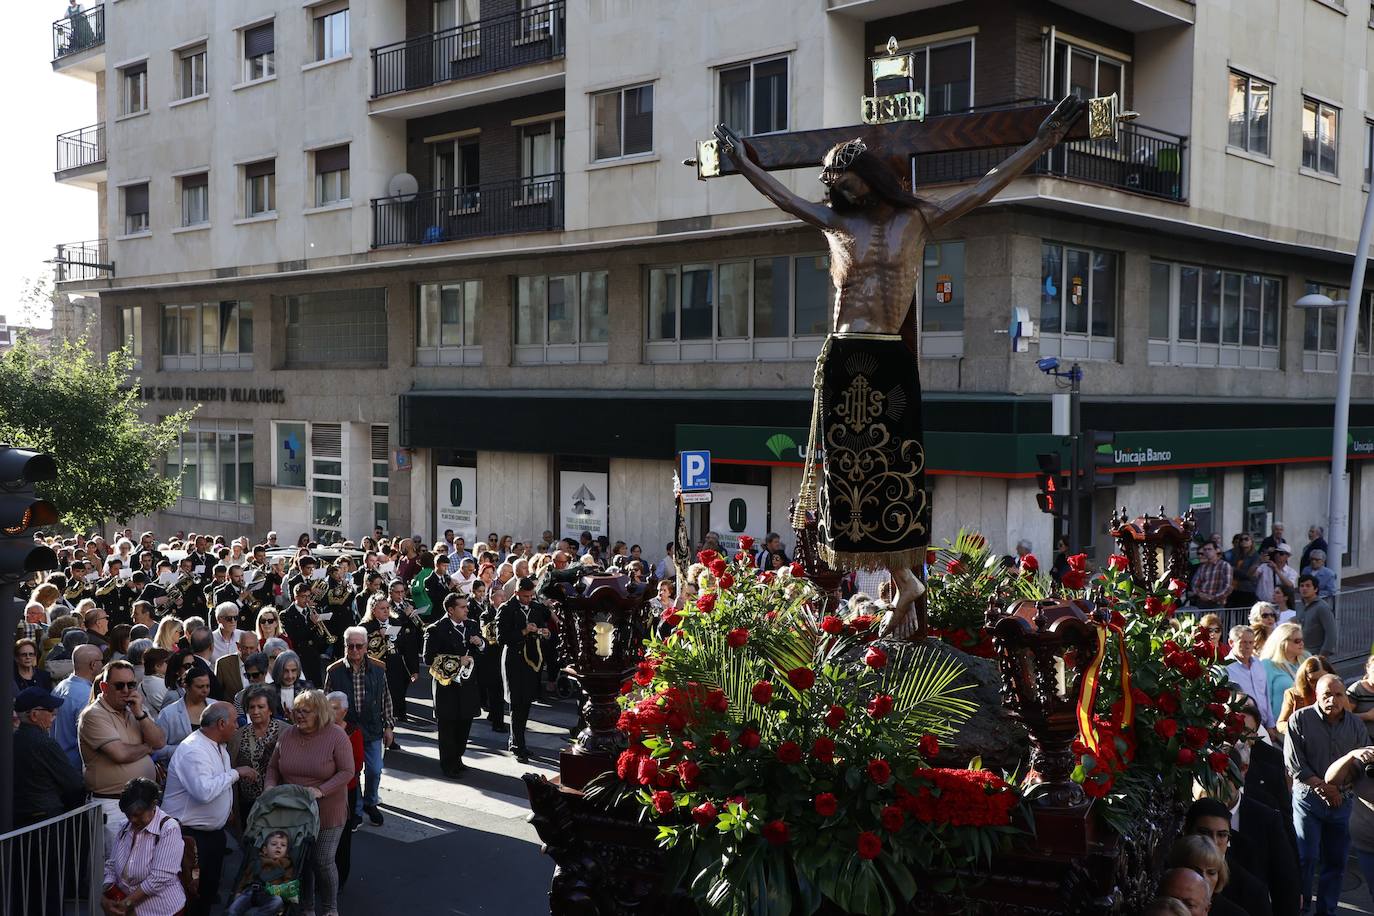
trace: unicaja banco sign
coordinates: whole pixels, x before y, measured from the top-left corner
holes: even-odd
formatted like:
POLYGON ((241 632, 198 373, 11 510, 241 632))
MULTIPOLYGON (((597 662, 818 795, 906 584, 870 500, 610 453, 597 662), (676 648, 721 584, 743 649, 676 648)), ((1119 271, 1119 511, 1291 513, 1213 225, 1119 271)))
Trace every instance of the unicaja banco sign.
POLYGON ((1131 449, 1118 448, 1113 451, 1113 462, 1119 466, 1130 466, 1137 467, 1149 464, 1161 464, 1171 462, 1174 453, 1170 450, 1160 450, 1150 447, 1131 449))

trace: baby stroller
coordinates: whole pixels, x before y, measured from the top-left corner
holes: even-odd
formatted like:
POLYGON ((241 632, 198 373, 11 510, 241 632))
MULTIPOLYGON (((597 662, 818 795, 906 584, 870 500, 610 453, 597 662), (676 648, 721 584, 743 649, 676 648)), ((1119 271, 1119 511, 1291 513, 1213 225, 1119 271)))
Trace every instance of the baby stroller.
MULTIPOLYGON (((244 825, 242 840, 244 851, 243 865, 228 897, 231 902, 244 890, 251 886, 254 866, 269 835, 279 831, 286 834, 294 879, 284 885, 285 893, 280 894, 287 905, 279 912, 289 914, 300 912, 300 882, 310 860, 311 851, 319 832, 319 815, 316 803, 305 786, 283 785, 265 790, 253 806, 244 825)), ((253 903, 260 906, 259 901, 268 902, 266 890, 257 892, 253 903)), ((246 912, 253 913, 255 909, 251 904, 246 912)))

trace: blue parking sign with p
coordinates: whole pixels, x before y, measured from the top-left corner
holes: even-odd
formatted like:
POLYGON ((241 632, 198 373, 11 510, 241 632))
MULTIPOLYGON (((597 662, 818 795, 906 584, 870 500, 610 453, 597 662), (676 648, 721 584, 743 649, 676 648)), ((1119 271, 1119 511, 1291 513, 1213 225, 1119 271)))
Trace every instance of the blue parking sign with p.
POLYGON ((682 492, 705 491, 710 490, 711 486, 710 475, 710 451, 682 451, 680 455, 680 479, 682 492))

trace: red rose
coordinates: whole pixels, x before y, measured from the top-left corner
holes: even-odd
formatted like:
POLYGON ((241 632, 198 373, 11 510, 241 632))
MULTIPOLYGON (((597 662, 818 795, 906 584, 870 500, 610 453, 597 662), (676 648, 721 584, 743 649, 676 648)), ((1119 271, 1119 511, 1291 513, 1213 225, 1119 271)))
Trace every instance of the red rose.
POLYGON ((859 833, 856 843, 858 854, 862 859, 869 860, 875 859, 881 854, 882 843, 877 834, 869 831, 859 833))
POLYGON ((1157 616, 1163 613, 1165 609, 1163 602, 1158 597, 1150 596, 1145 599, 1144 609, 1148 616, 1157 616))
POLYGON ((918 740, 918 750, 921 756, 928 761, 936 757, 939 753, 940 748, 938 738, 932 734, 925 734, 918 740))
POLYGON ((1069 569, 1065 572, 1061 579, 1061 583, 1066 589, 1075 590, 1082 590, 1087 585, 1087 574, 1080 570, 1069 569))
POLYGON ((1177 732, 1177 722, 1169 718, 1159 719, 1155 724, 1154 728, 1157 734, 1166 741, 1172 739, 1177 732))
POLYGON ((874 697, 869 703, 867 707, 867 711, 870 716, 875 719, 880 719, 891 713, 894 705, 893 697, 889 695, 883 694, 874 697))
POLYGON ((678 772, 682 787, 687 790, 691 790, 695 788, 700 775, 701 770, 700 766, 693 761, 687 760, 683 760, 678 763, 678 772))
POLYGON ((760 736, 758 731, 751 727, 741 732, 737 739, 739 746, 746 750, 754 750, 760 745, 760 736))
POLYGON ((718 578, 718 584, 721 589, 728 589, 732 587, 734 583, 734 579, 732 575, 728 573, 725 573, 718 578))
POLYGON ((651 785, 655 783, 658 773, 658 763, 653 757, 642 757, 639 762, 637 774, 637 779, 641 785, 651 785))
POLYGON ((1213 702, 1206 705, 1207 712, 1219 720, 1223 720, 1226 714, 1225 706, 1220 703, 1213 702))
POLYGON ((845 708, 839 705, 832 705, 824 716, 824 720, 827 726, 833 729, 838 728, 844 721, 847 714, 845 708))
POLYGON ((967 569, 959 559, 951 559, 946 564, 946 573, 953 576, 962 575, 967 569))
POLYGON ((1182 657, 1179 667, 1184 676, 1190 679, 1196 679, 1201 676, 1204 670, 1201 663, 1196 657, 1190 655, 1186 655, 1182 657))
POLYGON ((864 658, 865 664, 874 669, 880 669, 886 666, 888 662, 888 655, 880 648, 876 646, 870 646, 866 652, 864 658))
POLYGON ((760 581, 766 584, 770 583, 774 580, 775 576, 774 572, 770 571, 762 571, 759 576, 760 581))
POLYGON ((716 551, 707 549, 700 551, 697 555, 697 560, 704 565, 708 565, 716 559, 719 555, 716 551))
POLYGON ((1169 690, 1160 694, 1156 702, 1157 708, 1163 713, 1171 715, 1177 713, 1180 708, 1179 701, 1176 695, 1169 690))
POLYGON ((725 574, 728 568, 725 559, 717 557, 707 564, 709 570, 713 575, 718 577, 725 574))
POLYGON ((740 627, 730 630, 727 636, 727 645, 733 649, 738 649, 743 647, 747 644, 749 637, 749 629, 740 627))
POLYGON ((876 619, 874 615, 866 614, 859 614, 850 619, 849 623, 855 631, 861 631, 869 629, 876 619))
POLYGON ((789 840, 789 830, 787 825, 782 819, 776 819, 765 824, 762 830, 763 837, 773 846, 784 846, 789 840))
POLYGON ((1067 557, 1067 562, 1071 570, 1079 572, 1086 572, 1086 564, 1087 558, 1085 552, 1067 557))
POLYGON ((1200 749, 1206 744, 1208 737, 1208 730, 1198 726, 1189 726, 1184 729, 1183 737, 1186 744, 1190 747, 1196 749, 1200 749))
POLYGON ((755 543, 755 539, 753 537, 746 535, 741 535, 738 540, 741 551, 748 551, 752 549, 755 543))
POLYGON ((878 758, 869 761, 867 765, 867 774, 872 781, 879 785, 884 785, 891 779, 891 767, 885 760, 878 758))
POLYGON ((773 688, 771 682, 765 681, 757 681, 751 689, 751 697, 754 703, 761 705, 766 705, 771 701, 773 688))
POLYGON ((746 812, 750 809, 750 802, 748 796, 741 794, 737 794, 728 799, 729 803, 736 805, 746 812))
POLYGON ((696 608, 703 613, 711 613, 714 609, 716 601, 716 594, 713 592, 705 592, 699 596, 696 602, 696 608))
POLYGON ((833 758, 835 747, 835 743, 832 739, 822 736, 815 739, 811 752, 812 756, 820 762, 828 764, 833 763, 833 758))
POLYGON ((792 576, 797 577, 805 577, 805 567, 799 562, 794 562, 790 564, 789 570, 792 576))
POLYGON ((1132 687, 1131 692, 1135 705, 1140 708, 1149 708, 1152 704, 1151 700, 1147 694, 1141 689, 1136 687, 1132 687))
POLYGON ((880 815, 880 820, 884 830, 890 833, 894 833, 900 830, 904 823, 905 817, 903 810, 898 805, 888 805, 883 808, 880 815))
POLYGON ((803 667, 799 667, 790 670, 787 674, 788 682, 796 689, 800 691, 808 690, 815 684, 816 678, 816 674, 811 668, 803 667))
POLYGON ((715 804, 709 801, 707 801, 691 809, 691 813, 694 820, 700 827, 708 827, 714 825, 717 819, 719 813, 715 804))
POLYGON ((1222 774, 1226 772, 1229 767, 1229 757, 1225 752, 1217 750, 1208 755, 1208 764, 1215 773, 1222 774))
POLYGON ((1127 570, 1129 563, 1128 558, 1120 554, 1112 554, 1108 559, 1108 567, 1113 570, 1123 572, 1127 570))
POLYGON ((823 817, 831 817, 836 813, 838 806, 836 796, 828 792, 818 794, 814 800, 813 805, 815 812, 823 817))
POLYGON ((666 815, 673 811, 676 806, 674 797, 671 792, 664 790, 653 792, 652 798, 654 810, 661 815, 666 815))
POLYGON ((844 632, 844 623, 842 619, 834 615, 826 615, 821 622, 821 629, 826 633, 832 635, 838 635, 844 632))
POLYGON ((728 752, 731 746, 731 740, 722 732, 718 732, 710 738, 710 744, 712 749, 720 753, 724 753, 728 752))
POLYGON ((622 682, 619 691, 620 695, 628 695, 634 688, 634 683, 629 680, 622 682))
POLYGON ((926 553, 925 566, 934 566, 938 558, 938 553, 936 549, 932 547, 928 547, 926 553))
POLYGON ((640 686, 648 686, 653 680, 655 669, 653 665, 645 661, 640 661, 636 667, 636 671, 634 675, 634 682, 640 686))
POLYGON ((1171 578, 1169 582, 1168 589, 1171 594, 1176 596, 1181 595, 1187 591, 1188 585, 1186 581, 1176 578, 1171 578))
POLYGON ((1195 762, 1196 756, 1193 750, 1186 747, 1181 747, 1177 753, 1176 762, 1182 766, 1190 766, 1195 762))
POLYGON ((1213 695, 1213 701, 1220 703, 1225 703, 1229 701, 1231 697, 1231 690, 1226 687, 1219 687, 1214 690, 1213 695))
POLYGON ((722 689, 713 689, 708 694, 705 703, 706 707, 711 711, 719 714, 723 714, 728 710, 729 702, 728 698, 722 689))
POLYGON ((678 627, 682 619, 681 614, 675 611, 663 615, 662 621, 670 627, 678 627))
POLYGON ((776 757, 781 763, 790 765, 800 763, 802 758, 802 749, 796 742, 788 740, 780 743, 776 751, 776 757))

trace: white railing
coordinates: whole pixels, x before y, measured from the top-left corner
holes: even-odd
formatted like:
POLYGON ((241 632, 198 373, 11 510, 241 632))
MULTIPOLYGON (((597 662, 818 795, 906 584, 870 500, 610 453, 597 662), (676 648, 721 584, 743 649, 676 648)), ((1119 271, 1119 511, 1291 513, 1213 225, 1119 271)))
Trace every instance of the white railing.
POLYGON ((79 916, 100 914, 105 851, 104 814, 100 804, 92 802, 67 813, 0 836, 0 916, 79 916))

